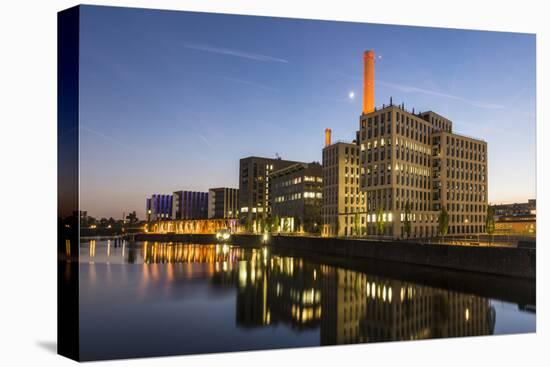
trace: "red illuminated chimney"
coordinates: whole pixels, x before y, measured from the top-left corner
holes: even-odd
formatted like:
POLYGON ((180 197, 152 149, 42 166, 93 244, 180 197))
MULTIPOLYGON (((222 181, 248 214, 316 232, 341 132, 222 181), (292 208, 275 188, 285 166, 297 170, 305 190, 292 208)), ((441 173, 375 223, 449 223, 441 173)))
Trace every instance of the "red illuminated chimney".
POLYGON ((325 147, 327 147, 331 145, 331 130, 330 128, 326 128, 325 131, 325 147))
POLYGON ((363 115, 374 111, 374 71, 375 55, 373 50, 369 50, 364 52, 364 74, 363 97, 363 115))

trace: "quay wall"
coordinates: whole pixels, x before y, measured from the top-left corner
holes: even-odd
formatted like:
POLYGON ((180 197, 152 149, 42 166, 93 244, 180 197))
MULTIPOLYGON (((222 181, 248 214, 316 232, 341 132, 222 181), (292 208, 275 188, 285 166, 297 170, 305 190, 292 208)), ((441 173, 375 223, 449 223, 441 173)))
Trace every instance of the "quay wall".
MULTIPOLYGON (((522 278, 535 279, 536 273, 536 250, 532 248, 459 246, 398 241, 384 241, 352 239, 292 236, 275 235, 269 237, 269 245, 275 248, 287 249, 301 252, 352 258, 363 258, 434 267, 522 278)), ((216 243, 215 235, 205 234, 136 234, 135 240, 205 243, 216 243)), ((251 235, 238 234, 232 235, 231 243, 236 245, 256 247, 262 245, 262 237, 258 235, 251 235)))

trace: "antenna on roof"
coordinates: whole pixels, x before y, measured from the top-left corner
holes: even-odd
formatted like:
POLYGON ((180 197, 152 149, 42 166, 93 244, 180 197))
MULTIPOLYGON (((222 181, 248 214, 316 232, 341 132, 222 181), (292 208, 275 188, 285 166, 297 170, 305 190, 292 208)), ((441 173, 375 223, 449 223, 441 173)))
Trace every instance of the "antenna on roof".
POLYGON ((277 152, 275 154, 276 158, 280 160, 281 158, 277 152))
POLYGON ((393 106, 392 96, 390 96, 390 106, 393 106))

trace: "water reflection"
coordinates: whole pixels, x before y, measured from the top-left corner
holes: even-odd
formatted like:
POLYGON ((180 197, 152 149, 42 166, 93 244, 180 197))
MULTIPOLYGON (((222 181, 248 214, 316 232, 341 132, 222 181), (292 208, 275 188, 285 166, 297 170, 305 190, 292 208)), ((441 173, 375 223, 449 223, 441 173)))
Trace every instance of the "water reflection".
MULTIPOLYGON (((97 292, 93 287, 114 288, 113 284, 102 284, 95 265, 99 263, 123 265, 125 269, 133 264, 141 264, 141 271, 134 275, 139 278, 139 297, 141 304, 155 287, 163 289, 164 312, 175 312, 169 304, 178 304, 176 294, 191 302, 201 291, 187 292, 185 287, 195 285, 197 280, 206 280, 205 287, 213 291, 233 291, 235 295, 233 306, 224 306, 224 312, 231 311, 235 314, 215 315, 223 319, 232 318, 237 328, 248 332, 279 326, 301 333, 318 331, 317 344, 324 345, 482 335, 494 335, 497 313, 493 301, 482 297, 369 274, 337 267, 315 263, 299 257, 283 256, 265 248, 252 249, 223 245, 201 245, 174 243, 145 242, 136 244, 121 243, 99 246, 92 240, 87 251, 85 245, 81 250, 81 262, 89 265, 83 288, 95 297, 97 292)), ((209 324, 210 314, 205 310, 203 315, 188 315, 189 318, 203 318, 204 326, 197 330, 177 329, 178 334, 192 338, 203 332, 214 339, 216 326, 209 324)), ((256 346, 251 340, 233 346, 233 350, 242 350, 271 347, 269 343, 256 346)), ((505 329, 505 332, 534 331, 534 316, 522 330, 505 329)), ((206 304, 222 303, 219 298, 209 297, 206 304)), ((122 271, 125 280, 129 277, 127 269, 122 271)), ((292 346, 304 345, 297 339, 292 346)), ((185 353, 174 346, 176 353, 185 353)), ((203 350, 199 349, 191 349, 189 353, 203 350)), ((219 350, 214 345, 209 350, 219 350)), ((156 294, 155 302, 161 300, 156 294)))

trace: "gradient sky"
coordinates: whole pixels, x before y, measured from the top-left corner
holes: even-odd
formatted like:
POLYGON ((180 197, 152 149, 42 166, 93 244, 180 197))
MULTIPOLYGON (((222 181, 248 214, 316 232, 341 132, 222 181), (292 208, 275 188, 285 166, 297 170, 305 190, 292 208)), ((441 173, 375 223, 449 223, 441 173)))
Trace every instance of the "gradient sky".
POLYGON ((123 211, 136 210, 140 218, 144 217, 145 198, 153 193, 170 193, 177 190, 206 190, 211 187, 238 187, 238 163, 240 158, 253 155, 304 161, 320 161, 325 127, 333 128, 333 140, 352 140, 358 127, 362 96, 362 51, 373 48, 377 56, 375 80, 376 106, 387 103, 391 95, 395 104, 404 102, 407 109, 432 110, 452 120, 454 132, 483 139, 488 142, 489 201, 493 203, 525 201, 535 197, 535 35, 337 22, 84 6, 81 15, 81 121, 81 208, 96 217, 121 217, 123 211), (347 95, 355 91, 354 100, 347 95))

